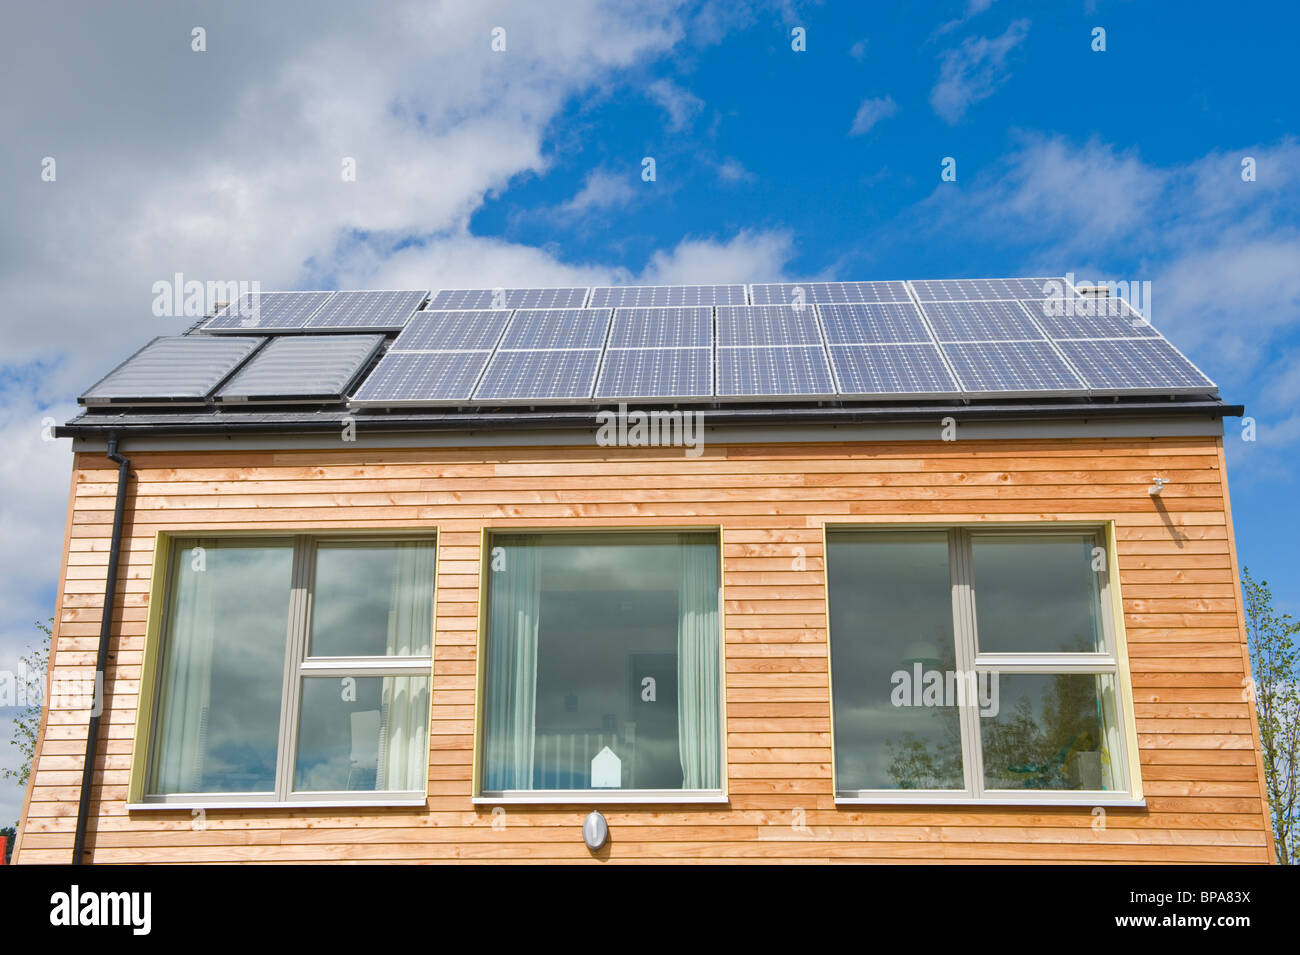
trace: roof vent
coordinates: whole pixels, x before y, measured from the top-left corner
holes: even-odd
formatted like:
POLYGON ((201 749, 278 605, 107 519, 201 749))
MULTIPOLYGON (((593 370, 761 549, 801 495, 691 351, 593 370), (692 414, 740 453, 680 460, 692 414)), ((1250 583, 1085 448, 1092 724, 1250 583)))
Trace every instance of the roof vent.
POLYGON ((1110 287, 1102 285, 1077 285, 1076 289, 1080 295, 1085 296, 1110 298, 1110 287))

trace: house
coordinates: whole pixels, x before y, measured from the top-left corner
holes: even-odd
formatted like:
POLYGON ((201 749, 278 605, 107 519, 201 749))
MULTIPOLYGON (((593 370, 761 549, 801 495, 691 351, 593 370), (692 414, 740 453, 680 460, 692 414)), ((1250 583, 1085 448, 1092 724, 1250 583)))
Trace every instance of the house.
POLYGON ((23 810, 16 862, 794 861, 1271 862, 1273 854, 1246 644, 1223 452, 1224 420, 1243 411, 1122 299, 1053 278, 705 286, 260 293, 227 305, 185 333, 152 340, 83 394, 84 411, 57 431, 73 439, 74 461, 51 663, 51 697, 23 810))

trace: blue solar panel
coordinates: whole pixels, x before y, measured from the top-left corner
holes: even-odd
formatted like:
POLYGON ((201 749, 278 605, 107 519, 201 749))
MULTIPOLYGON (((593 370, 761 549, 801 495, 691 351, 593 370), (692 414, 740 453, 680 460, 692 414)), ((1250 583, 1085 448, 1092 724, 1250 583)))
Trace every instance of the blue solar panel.
POLYGON ((745 285, 706 285, 702 286, 621 286, 593 288, 589 307, 663 307, 741 305, 746 303, 745 285))
POLYGON ((1063 277, 1049 278, 963 279, 941 280, 912 280, 911 284, 920 302, 1030 299, 1074 294, 1063 277))
POLYGON ((584 309, 526 310, 516 310, 500 344, 502 350, 581 348, 602 348, 611 318, 611 309, 584 309))
POLYGON ((931 343, 933 340, 916 306, 909 303, 822 305, 816 306, 829 344, 931 343))
POLYGON ((596 389, 596 398, 628 400, 662 398, 710 397, 712 393, 712 348, 643 348, 607 350, 596 389))
POLYGON ((834 397, 835 389, 824 349, 819 346, 804 346, 718 348, 717 353, 717 394, 721 397, 760 397, 764 398, 795 397, 834 397))
POLYGON ((392 345, 392 351, 431 350, 470 350, 494 348, 499 340, 511 313, 505 310, 488 310, 454 311, 422 312, 413 317, 392 345))
POLYGON ((956 396, 960 390, 944 362, 938 347, 933 344, 876 344, 872 345, 831 345, 830 353, 839 393, 847 397, 866 397, 911 395, 929 397, 956 396))
POLYGON ((976 302, 958 302, 924 303, 923 308, 939 342, 1044 340, 1045 336, 1037 329, 1027 313, 1016 301, 980 301, 976 302))
POLYGON ((1168 393, 1175 391, 1190 393, 1214 393, 1217 387, 1169 343, 1162 339, 1062 341, 1058 345, 1079 371, 1088 386, 1095 391, 1168 393))
POLYGON ((203 325, 204 331, 263 332, 302 329, 335 293, 328 291, 305 292, 266 292, 245 294, 203 325))
POLYGON ((1026 301, 1022 303, 1034 316, 1053 339, 1127 338, 1156 338, 1160 335, 1144 318, 1120 298, 1096 298, 1089 296, 1075 299, 1054 299, 1026 301))
POLYGON ((867 281, 863 282, 814 282, 757 284, 751 286, 752 304, 759 305, 882 303, 906 303, 911 301, 905 282, 899 281, 867 281))
POLYGON ((473 396, 476 402, 504 402, 527 403, 562 401, 582 401, 590 399, 600 358, 600 349, 521 351, 497 351, 473 396))
POLYGON ((1048 342, 1043 341, 990 343, 984 342, 943 344, 942 350, 958 377, 963 392, 968 395, 996 392, 1018 392, 1026 394, 1053 393, 1077 394, 1085 391, 1084 385, 1048 342))
POLYGON ((429 294, 427 290, 408 290, 404 291, 342 291, 334 293, 323 306, 308 319, 305 327, 313 330, 326 329, 335 331, 356 330, 400 330, 429 294))
POLYGON ((712 343, 713 310, 709 307, 691 307, 645 308, 623 308, 615 310, 608 348, 710 347, 712 343))
POLYGON ((424 405, 467 401, 491 354, 488 350, 476 351, 414 352, 390 352, 384 356, 353 396, 352 403, 360 405, 424 405))
POLYGON ((434 295, 426 306, 426 310, 445 309, 460 310, 487 309, 546 308, 575 308, 584 306, 588 289, 576 287, 551 288, 441 289, 434 295))
POLYGON ((814 309, 808 306, 801 307, 769 305, 765 306, 727 306, 717 308, 718 345, 722 347, 760 345, 821 345, 821 336, 814 309))

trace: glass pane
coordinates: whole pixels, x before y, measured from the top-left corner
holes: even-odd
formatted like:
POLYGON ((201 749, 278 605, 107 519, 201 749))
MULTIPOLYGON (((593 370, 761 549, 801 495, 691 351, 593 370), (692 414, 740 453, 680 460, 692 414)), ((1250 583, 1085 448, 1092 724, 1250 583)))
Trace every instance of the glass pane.
POLYGON ((433 542, 330 543, 317 546, 309 656, 364 656, 429 655, 431 646, 435 556, 433 542))
POLYGON ((263 792, 274 791, 293 554, 292 546, 192 540, 176 542, 172 563, 165 641, 159 674, 159 706, 148 790, 153 794, 182 793, 263 792))
POLYGON ((1002 674, 997 682, 998 698, 994 712, 981 713, 985 786, 990 789, 1077 790, 1124 790, 1114 676, 1107 674, 1002 674))
POLYGON ((886 789, 964 789, 947 539, 945 533, 890 534, 839 530, 828 535, 827 571, 833 686, 836 775, 839 790, 886 789))
POLYGON ((429 676, 385 676, 381 677, 315 677, 303 679, 300 719, 293 787, 296 792, 347 791, 425 791, 426 784, 429 708, 429 676))
POLYGON ((978 639, 980 652, 1104 652, 1105 646, 1100 597, 1104 562, 1100 571, 1093 570, 1093 548, 1098 545, 1093 534, 1041 536, 987 537, 976 534, 972 536, 978 639))
POLYGON ((594 534, 590 535, 495 535, 492 540, 489 588, 484 789, 488 791, 549 789, 720 789, 721 750, 717 539, 707 534, 594 534))

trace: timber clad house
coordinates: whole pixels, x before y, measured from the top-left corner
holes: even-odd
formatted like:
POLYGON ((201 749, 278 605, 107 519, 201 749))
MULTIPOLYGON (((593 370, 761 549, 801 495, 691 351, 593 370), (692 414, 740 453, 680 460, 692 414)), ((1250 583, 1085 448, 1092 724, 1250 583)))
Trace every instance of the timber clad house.
POLYGON ((153 339, 80 397, 85 410, 59 430, 75 451, 50 669, 50 692, 20 824, 14 862, 1273 862, 1224 460, 1224 418, 1242 415, 1198 368, 1120 299, 1057 278, 699 286, 261 293, 217 310, 183 334, 153 339))

